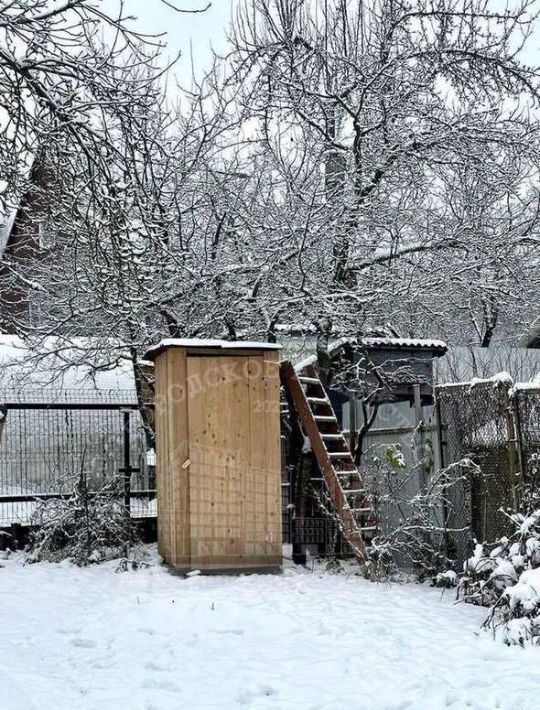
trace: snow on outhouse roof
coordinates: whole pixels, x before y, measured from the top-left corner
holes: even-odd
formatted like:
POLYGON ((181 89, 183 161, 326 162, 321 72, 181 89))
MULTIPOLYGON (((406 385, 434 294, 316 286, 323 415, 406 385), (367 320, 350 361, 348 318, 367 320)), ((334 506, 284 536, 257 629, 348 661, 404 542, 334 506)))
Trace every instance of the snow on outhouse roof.
POLYGON ((149 349, 145 354, 145 358, 153 359, 166 349, 172 347, 195 348, 229 349, 246 350, 282 350, 282 345, 275 343, 248 341, 230 341, 214 339, 182 339, 171 338, 163 340, 155 346, 149 349))

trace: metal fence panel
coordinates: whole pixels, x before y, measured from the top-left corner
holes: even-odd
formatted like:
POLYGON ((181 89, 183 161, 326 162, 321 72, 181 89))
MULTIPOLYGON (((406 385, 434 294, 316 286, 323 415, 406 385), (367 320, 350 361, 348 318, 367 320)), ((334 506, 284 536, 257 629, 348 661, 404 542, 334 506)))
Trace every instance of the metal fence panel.
POLYGON ((155 485, 153 464, 147 453, 142 420, 138 410, 132 402, 105 401, 105 397, 79 398, 84 401, 76 402, 64 392, 57 396, 34 392, 15 401, 5 401, 3 427, 0 443, 0 528, 16 523, 28 524, 39 499, 44 497, 69 494, 77 477, 83 473, 90 490, 95 490, 115 478, 125 478, 126 468, 129 476, 132 516, 141 517, 156 515, 155 501, 150 501, 155 485))

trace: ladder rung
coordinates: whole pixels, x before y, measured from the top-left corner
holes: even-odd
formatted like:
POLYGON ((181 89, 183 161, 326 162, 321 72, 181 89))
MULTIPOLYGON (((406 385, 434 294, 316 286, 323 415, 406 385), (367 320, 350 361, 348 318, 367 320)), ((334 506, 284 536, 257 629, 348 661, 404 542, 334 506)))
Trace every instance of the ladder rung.
POLYGON ((341 452, 327 452, 327 455, 331 458, 350 458, 351 456, 350 452, 348 451, 345 451, 341 452))
POLYGON ((314 418, 316 421, 327 422, 337 422, 337 420, 335 416, 331 415, 315 415, 314 418))
POLYGON ((362 532, 370 532, 375 531, 377 530, 377 526, 369 526, 367 527, 359 527, 358 530, 360 530, 362 532))
POLYGON ((343 440, 344 438, 342 434, 341 433, 337 434, 331 433, 322 433, 321 435, 324 440, 343 440))
POLYGON ((316 404, 330 404, 328 399, 326 397, 322 398, 318 397, 307 397, 308 402, 310 402, 316 404))
POLYGON ((372 509, 369 507, 364 507, 360 508, 352 508, 350 509, 352 513, 368 513, 372 512, 372 509))
POLYGON ((343 489, 343 493, 346 495, 357 495, 364 494, 365 496, 366 490, 364 489, 343 489))
POLYGON ((312 377, 303 376, 299 376, 299 381, 304 384, 314 384, 322 386, 320 379, 312 377))

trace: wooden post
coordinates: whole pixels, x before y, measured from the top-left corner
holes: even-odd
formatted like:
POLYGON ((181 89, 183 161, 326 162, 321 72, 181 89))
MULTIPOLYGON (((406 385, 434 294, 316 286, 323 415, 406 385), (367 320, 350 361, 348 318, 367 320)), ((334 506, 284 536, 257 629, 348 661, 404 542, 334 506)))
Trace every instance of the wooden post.
POLYGON ((423 495, 427 489, 427 474, 422 463, 425 449, 425 436, 421 398, 421 391, 419 383, 413 386, 414 405, 415 417, 415 424, 417 435, 416 456, 417 462, 419 465, 419 478, 420 490, 423 495))
POLYGON ((517 414, 515 408, 515 400, 510 398, 508 387, 505 385, 503 389, 503 395, 505 408, 507 427, 507 445, 509 466, 509 470, 511 478, 511 493, 513 510, 517 512, 519 505, 519 489, 523 479, 523 463, 521 455, 521 448, 519 438, 519 426, 517 420, 517 414))

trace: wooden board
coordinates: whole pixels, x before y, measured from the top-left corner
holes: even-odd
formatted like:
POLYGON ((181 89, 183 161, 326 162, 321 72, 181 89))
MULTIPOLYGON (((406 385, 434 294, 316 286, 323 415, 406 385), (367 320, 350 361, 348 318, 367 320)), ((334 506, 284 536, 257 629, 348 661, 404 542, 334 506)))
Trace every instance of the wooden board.
POLYGON ((187 401, 185 385, 186 375, 186 358, 183 350, 177 349, 160 354, 155 360, 156 380, 156 399, 155 406, 156 428, 156 464, 158 519, 158 548, 161 555, 174 566, 188 565, 190 559, 188 517, 189 504, 188 489, 188 475, 184 465, 187 457, 187 401))

